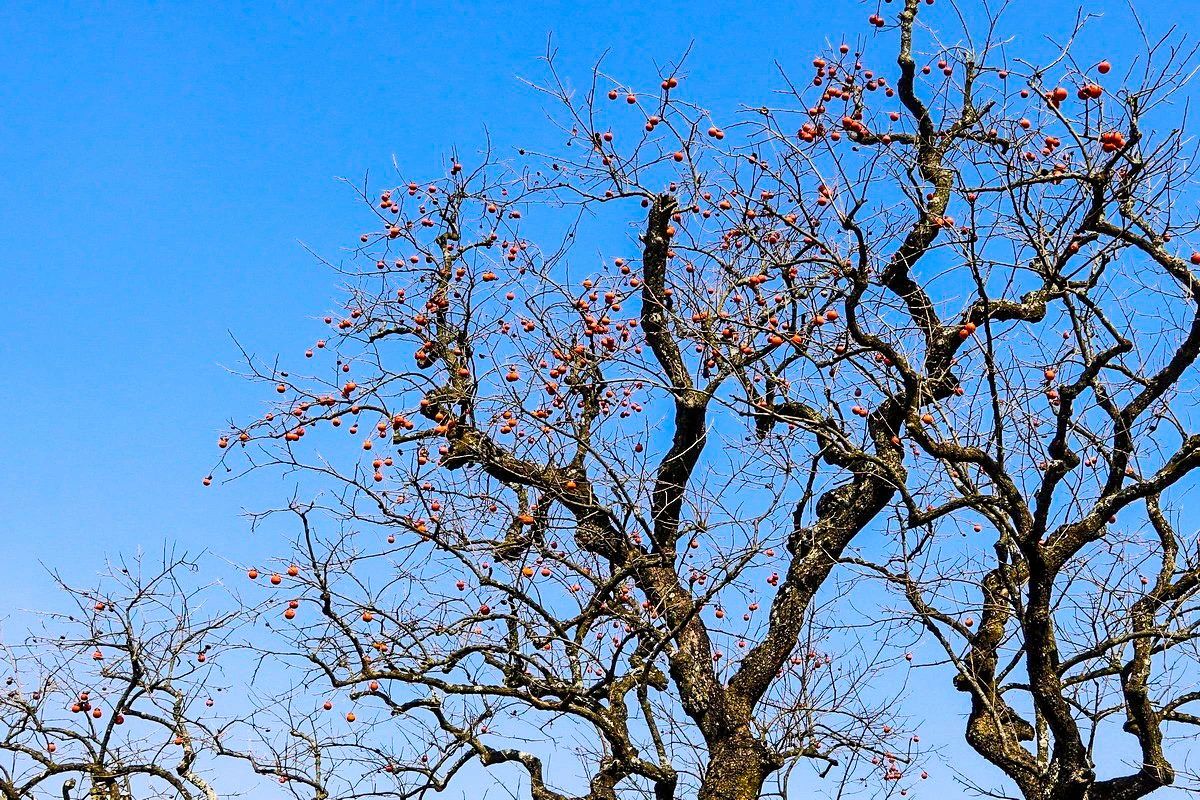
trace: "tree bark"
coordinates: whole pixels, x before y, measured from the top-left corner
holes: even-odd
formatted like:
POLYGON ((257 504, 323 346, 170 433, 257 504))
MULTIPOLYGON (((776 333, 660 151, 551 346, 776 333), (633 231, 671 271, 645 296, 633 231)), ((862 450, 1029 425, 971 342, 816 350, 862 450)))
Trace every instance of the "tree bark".
POLYGON ((89 791, 88 796, 88 800, 126 800, 116 780, 112 778, 95 778, 89 791))
POLYGON ((756 800, 760 795, 767 776, 779 765, 773 764, 766 748, 747 731, 741 731, 728 738, 709 745, 710 761, 698 794, 698 800, 756 800))

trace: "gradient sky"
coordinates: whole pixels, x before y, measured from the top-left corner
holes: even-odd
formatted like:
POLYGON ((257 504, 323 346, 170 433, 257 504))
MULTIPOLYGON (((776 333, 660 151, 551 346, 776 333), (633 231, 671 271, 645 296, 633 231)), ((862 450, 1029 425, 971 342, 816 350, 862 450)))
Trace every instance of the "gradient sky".
MULTIPOLYGON (((388 176, 392 158, 417 174, 435 171, 452 145, 471 153, 487 131, 499 147, 514 147, 545 133, 544 99, 518 79, 541 76, 539 60, 553 31, 563 72, 584 84, 590 64, 608 49, 607 71, 643 88, 658 83, 658 67, 694 47, 686 69, 690 99, 723 111, 765 101, 779 84, 774 62, 800 69, 824 43, 867 34, 865 20, 877 7, 854 0, 722 2, 314 3, 10 3, 0 9, 0 197, 0 258, 8 329, 0 340, 0 381, 9 409, 0 431, 0 620, 41 603, 49 584, 39 559, 81 579, 93 574, 105 554, 178 542, 248 561, 272 552, 270 534, 249 537, 240 510, 286 499, 287 482, 266 476, 227 487, 202 488, 224 421, 257 413, 262 391, 228 374, 238 360, 231 333, 255 353, 297 355, 321 327, 316 319, 337 300, 337 281, 300 244, 333 258, 357 237, 361 208, 339 177, 388 176)), ((1042 35, 1068 30, 1074 6, 1017 0, 1005 17, 1023 52, 1040 58, 1052 51, 1042 35)), ((1106 0, 1087 4, 1105 15, 1093 25, 1085 47, 1118 63, 1134 44, 1126 3, 1106 0)), ((1166 31, 1168 7, 1147 1, 1138 7, 1151 31, 1166 31)), ((925 18, 956 29, 946 0, 925 18)))

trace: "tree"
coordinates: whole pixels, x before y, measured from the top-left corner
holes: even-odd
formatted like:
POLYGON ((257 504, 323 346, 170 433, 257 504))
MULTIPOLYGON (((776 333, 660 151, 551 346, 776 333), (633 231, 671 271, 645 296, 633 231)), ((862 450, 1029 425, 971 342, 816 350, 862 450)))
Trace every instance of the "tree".
POLYGON ((1176 40, 1147 41, 1137 70, 1113 81, 1108 62, 1079 63, 1069 47, 1044 67, 1005 61, 996 26, 920 53, 919 0, 907 0, 894 17, 870 16, 881 58, 845 44, 825 55, 773 105, 753 108, 726 126, 680 97, 683 66, 667 70, 658 91, 636 91, 597 68, 586 91, 573 92, 550 63, 547 86, 567 147, 451 160, 447 175, 360 193, 374 216, 351 258, 336 267, 351 285, 346 310, 306 354, 319 368, 306 377, 250 360, 253 376, 277 388, 279 407, 221 437, 225 464, 299 471, 329 491, 319 501, 290 503, 303 529, 289 585, 302 593, 276 657, 304 666, 357 702, 348 719, 372 734, 351 783, 406 796, 442 788, 474 769, 506 766, 522 773, 534 800, 562 800, 572 791, 545 763, 554 742, 574 742, 587 800, 639 794, 745 800, 807 761, 837 780, 916 784, 917 737, 891 714, 918 635, 944 649, 945 677, 970 700, 966 741, 1029 798, 1139 798, 1175 781, 1167 736, 1196 719, 1196 540, 1179 534, 1169 501, 1200 462, 1189 402, 1200 345, 1200 257, 1184 244, 1197 225, 1184 206, 1193 175, 1190 142, 1172 105, 1193 53, 1176 40), (1109 745, 1123 736, 1137 745, 1132 767, 1109 745), (637 241, 613 242, 613 216, 637 232, 637 241))
POLYGON ((213 695, 221 690, 215 682, 209 653, 229 642, 242 611, 211 614, 204 608, 207 591, 188 580, 197 563, 188 557, 169 554, 160 566, 147 565, 140 558, 112 564, 104 580, 94 589, 73 587, 58 578, 58 586, 75 610, 46 614, 23 641, 3 647, 5 686, 0 702, 0 795, 8 800, 43 798, 125 800, 145 796, 215 800, 218 796, 200 761, 206 746, 199 718, 216 704, 213 695))

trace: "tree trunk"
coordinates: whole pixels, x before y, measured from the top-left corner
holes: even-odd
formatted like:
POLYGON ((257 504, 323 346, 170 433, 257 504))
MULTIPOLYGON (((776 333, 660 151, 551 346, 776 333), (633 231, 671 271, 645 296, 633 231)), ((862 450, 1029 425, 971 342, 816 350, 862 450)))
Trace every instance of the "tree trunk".
POLYGON ((121 791, 115 778, 95 778, 89 791, 88 800, 127 800, 121 791))
POLYGON ((769 758, 765 748, 748 733, 743 733, 709 745, 710 760, 698 794, 698 800, 757 800, 767 777, 776 767, 769 758))

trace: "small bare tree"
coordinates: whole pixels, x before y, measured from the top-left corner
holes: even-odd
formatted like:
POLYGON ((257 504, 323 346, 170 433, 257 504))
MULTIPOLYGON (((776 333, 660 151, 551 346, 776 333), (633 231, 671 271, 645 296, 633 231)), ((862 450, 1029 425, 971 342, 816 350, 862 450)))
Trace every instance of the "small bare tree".
POLYGON ((242 610, 210 614, 204 603, 205 590, 190 579, 196 563, 186 557, 170 556, 158 567, 136 560, 117 562, 94 590, 75 587, 58 578, 58 586, 73 607, 71 611, 45 612, 22 641, 3 646, 4 691, 0 699, 0 795, 9 800, 28 800, 32 798, 120 800, 148 797, 215 800, 219 796, 201 768, 206 745, 195 737, 204 730, 197 723, 215 703, 212 656, 226 645, 242 610))

